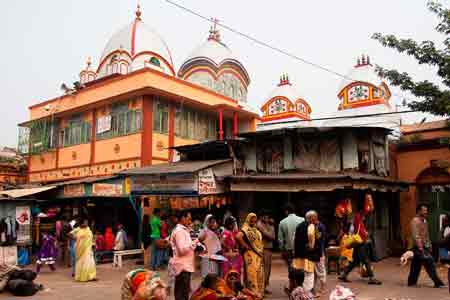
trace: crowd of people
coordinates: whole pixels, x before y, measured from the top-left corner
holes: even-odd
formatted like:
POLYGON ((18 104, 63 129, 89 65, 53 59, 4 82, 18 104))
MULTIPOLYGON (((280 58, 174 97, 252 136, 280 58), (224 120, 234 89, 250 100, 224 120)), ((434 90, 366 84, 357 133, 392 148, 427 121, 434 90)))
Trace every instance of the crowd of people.
POLYGON ((96 269, 96 265, 97 261, 103 254, 126 249, 128 243, 127 234, 122 224, 117 225, 115 235, 111 227, 106 228, 103 235, 98 229, 93 233, 89 225, 89 220, 86 218, 76 217, 70 222, 65 222, 65 219, 58 221, 56 225, 56 232, 54 233, 47 231, 42 232, 41 245, 36 258, 36 274, 40 273, 42 266, 48 265, 51 271, 56 271, 55 265, 59 256, 64 261, 66 257, 70 257, 69 265, 72 271, 72 276, 77 281, 82 282, 93 281, 97 280, 96 269))
MULTIPOLYGON (((228 212, 221 221, 214 214, 207 214, 202 224, 195 226, 190 211, 183 210, 174 215, 162 216, 160 209, 154 209, 152 216, 143 220, 149 227, 142 233, 149 238, 143 242, 151 247, 150 269, 137 269, 127 274, 122 291, 122 299, 144 300, 152 298, 164 300, 173 289, 175 300, 216 300, 220 298, 259 300, 271 294, 270 287, 272 252, 277 243, 286 263, 289 281, 284 290, 291 300, 311 299, 319 297, 325 290, 327 278, 326 251, 329 239, 327 230, 316 211, 310 210, 302 217, 296 214, 293 205, 288 204, 284 207, 285 217, 277 226, 269 211, 249 213, 239 227, 236 219, 228 212), (196 256, 200 258, 201 286, 191 291, 191 279, 195 269, 196 256), (159 277, 158 272, 167 266, 168 286, 159 277)), ((128 240, 124 227, 118 224, 115 234, 110 226, 103 233, 96 229, 94 236, 87 219, 78 218, 68 223, 68 227, 54 236, 48 232, 42 232, 41 247, 37 255, 37 274, 45 264, 54 272, 58 251, 58 242, 63 234, 67 239, 74 279, 80 282, 97 280, 96 267, 96 254, 127 249, 128 240)), ((374 238, 369 226, 374 210, 373 198, 366 193, 363 208, 355 213, 345 207, 337 207, 336 214, 341 223, 340 230, 341 257, 347 259, 347 264, 338 279, 343 282, 350 282, 349 275, 357 266, 366 272, 360 276, 369 278, 366 283, 376 285, 382 284, 375 276, 371 262, 376 255, 373 250, 374 238), (346 213, 338 213, 339 208, 346 213)), ((427 221, 428 208, 424 205, 418 205, 416 217, 411 221, 412 244, 401 260, 411 260, 411 267, 407 286, 416 286, 422 264, 437 288, 445 285, 437 273, 427 221)), ((439 248, 448 254, 450 249, 450 217, 446 216, 443 221, 439 248)), ((353 293, 343 287, 337 287, 336 294, 348 294, 348 299, 353 299, 353 293)))

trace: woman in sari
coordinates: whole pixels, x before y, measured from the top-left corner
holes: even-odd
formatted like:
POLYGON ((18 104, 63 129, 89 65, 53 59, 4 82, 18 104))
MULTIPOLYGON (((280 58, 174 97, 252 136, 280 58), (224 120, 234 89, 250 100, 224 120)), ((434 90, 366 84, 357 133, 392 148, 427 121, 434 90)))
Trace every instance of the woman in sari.
POLYGON ((88 221, 84 220, 79 227, 74 229, 70 234, 75 241, 75 254, 76 258, 75 273, 75 280, 77 281, 84 282, 96 280, 96 269, 94 257, 92 248, 94 244, 92 231, 90 229, 88 225, 88 221))
POLYGON ((217 290, 219 279, 218 275, 212 274, 208 274, 203 280, 200 286, 191 296, 190 300, 217 300, 222 297, 222 296, 217 290))
POLYGON ((237 238, 243 250, 244 266, 244 279, 245 287, 254 293, 261 299, 264 294, 264 288, 265 290, 264 282, 263 253, 264 247, 262 239, 262 235, 256 226, 257 220, 257 215, 251 212, 247 217, 244 224, 241 229, 241 231, 237 234, 237 238))
POLYGON ((223 254, 228 260, 222 264, 223 270, 223 275, 227 275, 231 269, 238 273, 240 280, 243 266, 243 259, 239 251, 238 244, 235 237, 236 235, 236 219, 232 216, 230 216, 225 219, 224 226, 225 228, 222 235, 222 244, 223 254))
POLYGON ((244 287, 241 282, 240 273, 235 270, 231 269, 225 274, 224 279, 220 279, 217 285, 217 291, 226 298, 230 297, 244 300, 256 300, 260 299, 256 294, 249 290, 244 287))
POLYGON ((204 278, 209 274, 214 274, 219 275, 219 266, 218 262, 211 259, 210 257, 220 252, 221 250, 221 245, 220 240, 216 232, 218 226, 215 217, 211 214, 206 216, 204 221, 203 228, 200 233, 198 237, 199 241, 206 246, 206 255, 201 258, 201 270, 202 278, 204 278))

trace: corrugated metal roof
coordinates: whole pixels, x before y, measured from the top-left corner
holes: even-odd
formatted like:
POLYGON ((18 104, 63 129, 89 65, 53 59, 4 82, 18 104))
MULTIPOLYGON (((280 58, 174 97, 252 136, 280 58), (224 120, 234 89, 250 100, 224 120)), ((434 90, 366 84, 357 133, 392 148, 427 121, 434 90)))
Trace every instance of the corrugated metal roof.
POLYGON ((394 192, 407 191, 409 183, 389 178, 355 172, 329 173, 323 173, 306 172, 304 173, 294 173, 274 175, 270 174, 244 175, 232 176, 231 191, 273 191, 294 192, 305 191, 310 192, 327 191, 331 191, 339 189, 353 189, 364 190, 368 189, 383 192, 390 191, 394 192))
POLYGON ((192 173, 209 167, 231 161, 231 159, 224 159, 220 160, 213 160, 191 161, 182 161, 173 163, 159 164, 146 167, 131 169, 123 171, 117 174, 130 175, 140 175, 163 174, 186 173, 192 173))
POLYGON ((71 180, 54 183, 47 186, 61 186, 75 184, 87 183, 91 183, 105 180, 117 178, 119 176, 114 175, 110 175, 110 176, 88 177, 80 179, 71 180))
POLYGON ((32 195, 46 191, 56 188, 56 186, 43 186, 45 187, 40 187, 25 189, 14 189, 12 190, 0 191, 0 195, 5 196, 11 198, 19 198, 32 195))
POLYGON ((231 176, 231 178, 236 179, 247 179, 272 180, 276 179, 281 180, 300 179, 298 180, 319 179, 345 179, 345 178, 357 180, 367 180, 397 183, 408 185, 409 183, 401 181, 396 180, 392 178, 357 172, 311 172, 306 171, 302 172, 298 172, 275 174, 266 174, 244 175, 239 175, 231 176))
POLYGON ((404 134, 419 132, 433 130, 450 129, 449 122, 448 120, 440 120, 438 121, 427 122, 420 124, 412 124, 404 125, 400 127, 401 132, 404 134))

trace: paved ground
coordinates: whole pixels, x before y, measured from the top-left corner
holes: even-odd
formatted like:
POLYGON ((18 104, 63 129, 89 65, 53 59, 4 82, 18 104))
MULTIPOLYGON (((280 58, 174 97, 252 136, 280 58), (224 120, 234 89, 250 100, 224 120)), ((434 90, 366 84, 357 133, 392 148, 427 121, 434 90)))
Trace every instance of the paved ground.
MULTIPOLYGON (((66 299, 81 300, 120 299, 120 288, 123 277, 127 271, 136 267, 135 261, 127 261, 123 269, 120 270, 114 269, 108 264, 98 266, 98 271, 99 281, 88 283, 77 283, 72 280, 69 269, 60 267, 55 273, 51 273, 48 269, 43 270, 37 281, 45 285, 46 290, 28 298, 17 298, 13 297, 7 293, 0 294, 0 299, 25 299, 48 300, 66 299)), ((386 298, 418 300, 427 299, 446 300, 450 299, 449 290, 445 288, 439 289, 432 288, 432 284, 424 274, 421 277, 418 288, 406 288, 405 281, 408 271, 408 267, 399 267, 397 259, 387 259, 375 265, 375 270, 378 278, 383 281, 383 286, 368 286, 363 280, 359 280, 356 272, 349 277, 354 282, 347 284, 357 295, 357 300, 363 300, 386 299, 386 298)), ((288 299, 281 290, 285 284, 287 275, 282 261, 278 259, 274 261, 273 275, 270 287, 274 294, 268 299, 288 299)), ((336 285, 336 275, 329 275, 328 286, 330 289, 336 285)), ((441 269, 441 278, 446 279, 446 270, 441 269)), ((166 272, 162 272, 162 277, 166 276, 166 272)), ((198 284, 198 278, 196 278, 194 284, 198 284)), ((324 296, 320 299, 329 299, 324 296)))

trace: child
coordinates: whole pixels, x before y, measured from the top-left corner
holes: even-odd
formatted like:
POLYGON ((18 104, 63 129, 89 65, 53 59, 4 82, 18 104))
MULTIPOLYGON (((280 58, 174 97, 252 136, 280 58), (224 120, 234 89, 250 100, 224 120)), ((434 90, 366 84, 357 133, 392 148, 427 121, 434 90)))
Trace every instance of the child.
POLYGON ((105 251, 105 239, 104 237, 99 230, 96 230, 95 237, 96 251, 101 252, 101 251, 105 251))
POLYGON ((45 264, 49 266, 52 271, 55 271, 55 266, 54 266, 56 259, 57 255, 57 251, 56 240, 52 235, 44 231, 41 242, 42 244, 37 257, 37 268, 36 272, 39 273, 41 268, 42 264, 45 264))
POLYGON ((303 286, 304 278, 304 274, 303 270, 296 269, 293 273, 294 279, 294 283, 296 287, 294 288, 290 294, 289 299, 292 300, 312 300, 314 299, 314 295, 309 291, 305 291, 302 286, 303 286))

